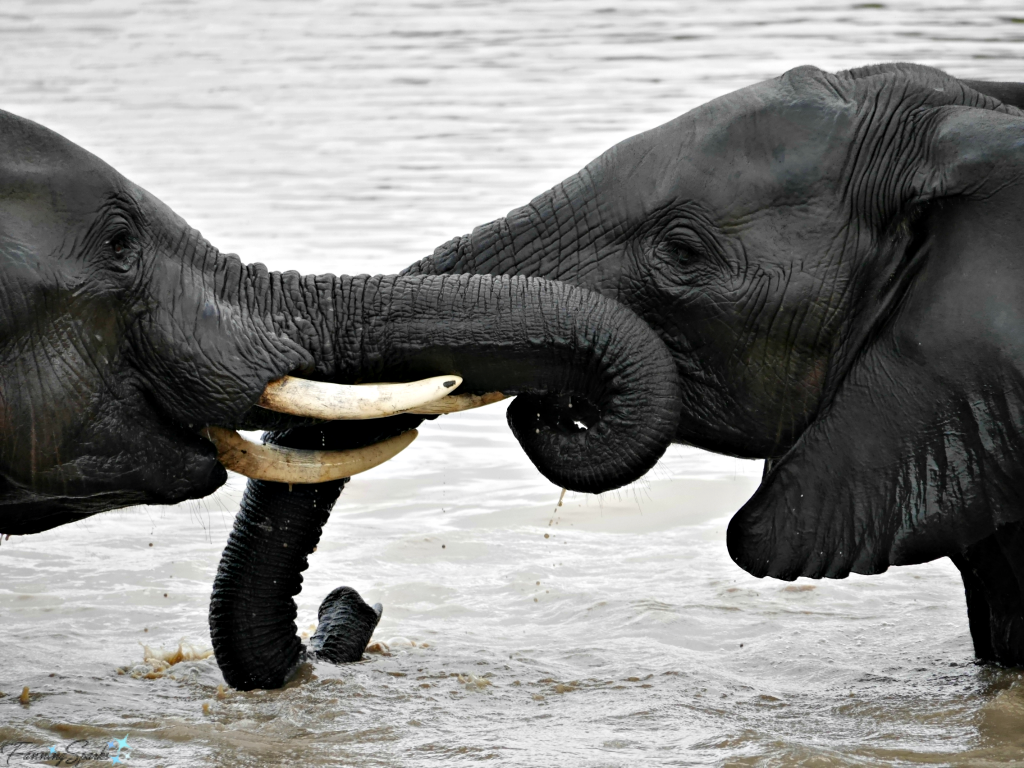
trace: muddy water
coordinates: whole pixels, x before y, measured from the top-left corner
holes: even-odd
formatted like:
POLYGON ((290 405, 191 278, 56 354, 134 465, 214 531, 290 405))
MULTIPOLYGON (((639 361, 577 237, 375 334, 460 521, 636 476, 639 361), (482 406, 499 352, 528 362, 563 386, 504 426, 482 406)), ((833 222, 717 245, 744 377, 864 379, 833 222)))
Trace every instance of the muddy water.
MULTIPOLYGON (((403 456, 354 482, 333 514, 299 597, 300 626, 309 627, 321 597, 343 582, 386 607, 376 639, 391 640, 389 653, 347 668, 315 665, 284 691, 217 694, 222 680, 212 659, 185 660, 162 672, 157 650, 201 653, 209 644, 206 613, 211 581, 239 493, 238 482, 203 502, 111 514, 0 546, 0 738, 80 754, 127 735, 131 765, 449 765, 491 760, 503 765, 1013 765, 1024 759, 1024 686, 1018 674, 974 665, 959 578, 946 561, 846 581, 785 583, 752 579, 730 563, 723 540, 728 517, 755 488, 761 466, 676 447, 641 484, 603 497, 559 496, 522 458, 496 407, 429 425, 403 456)), ((0 106, 45 123, 97 153, 175 207, 220 247, 278 268, 355 272, 394 272, 443 241, 528 200, 616 141, 722 93, 806 62, 833 69, 882 60, 916 60, 979 78, 1020 79, 1024 12, 1014 3, 797 4, 772 0, 708 3, 661 2, 349 3, 54 3, 5 1, 0 8, 0 106)))

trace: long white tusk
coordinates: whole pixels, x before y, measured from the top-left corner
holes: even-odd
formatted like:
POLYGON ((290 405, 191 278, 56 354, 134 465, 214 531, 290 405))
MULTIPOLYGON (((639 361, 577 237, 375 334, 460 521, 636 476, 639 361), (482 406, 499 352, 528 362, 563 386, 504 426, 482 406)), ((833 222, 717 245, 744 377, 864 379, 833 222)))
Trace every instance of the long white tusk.
POLYGON ((343 385, 308 380, 290 376, 285 376, 267 385, 257 404, 269 410, 325 420, 340 420, 381 418, 409 411, 445 397, 462 383, 462 377, 451 375, 434 377, 414 382, 393 384, 343 385))
POLYGON ((503 400, 510 396, 498 392, 493 392, 480 395, 450 395, 439 400, 409 410, 408 413, 420 415, 429 415, 453 413, 477 408, 503 400))
POLYGON ((253 479, 292 484, 313 484, 349 477, 372 468, 392 458, 407 447, 417 436, 417 430, 411 430, 389 439, 360 449, 337 451, 302 450, 250 442, 236 431, 211 425, 200 432, 215 444, 220 462, 227 468, 253 479))

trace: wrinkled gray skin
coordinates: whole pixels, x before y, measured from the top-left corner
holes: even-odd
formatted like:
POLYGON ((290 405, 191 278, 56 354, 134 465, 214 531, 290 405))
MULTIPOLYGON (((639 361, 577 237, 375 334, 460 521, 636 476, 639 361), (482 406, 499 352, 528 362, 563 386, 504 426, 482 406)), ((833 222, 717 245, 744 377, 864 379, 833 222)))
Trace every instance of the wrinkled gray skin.
POLYGON ((681 379, 683 408, 676 439, 713 451, 768 460, 762 486, 731 522, 727 545, 737 563, 756 576, 837 578, 950 556, 963 573, 975 650, 982 659, 1024 665, 1024 299, 1024 85, 961 81, 935 69, 895 63, 832 74, 807 66, 714 100, 660 127, 624 141, 529 204, 446 244, 405 274, 467 273, 541 276, 590 288, 631 307, 669 346, 681 379))
POLYGON ((309 423, 254 407, 266 384, 288 373, 341 383, 408 380, 447 373, 463 375, 462 392, 502 391, 538 397, 574 394, 602 409, 591 430, 569 432, 550 426, 520 404, 517 426, 529 453, 552 476, 589 491, 628 483, 655 462, 669 442, 679 409, 671 362, 662 345, 634 315, 614 302, 572 286, 526 278, 455 276, 312 276, 273 272, 219 252, 161 202, 73 143, 35 123, 0 111, 0 534, 31 534, 98 512, 137 503, 172 503, 209 494, 227 478, 212 444, 198 433, 203 426, 267 428, 309 423))
MULTIPOLYGON (((622 305, 583 289, 542 279, 481 276, 309 276, 275 273, 219 252, 162 203, 78 146, 34 123, 0 111, 0 535, 35 533, 103 511, 142 502, 168 504, 209 494, 227 479, 212 443, 198 434, 205 425, 286 431, 276 442, 301 441, 309 420, 281 416, 254 406, 267 383, 289 373, 335 382, 402 381, 452 373, 464 377, 461 392, 519 394, 508 410, 510 423, 530 457, 555 483, 594 493, 633 481, 654 465, 674 435, 680 407, 675 371, 668 351, 648 326, 622 305), (558 415, 572 401, 587 429, 558 415)), ((310 499, 315 515, 291 514, 286 503, 265 511, 248 493, 218 579, 213 615, 224 616, 224 632, 213 631, 217 650, 264 641, 267 627, 295 606, 283 585, 295 587, 343 481, 296 491, 292 500, 310 499)), ((339 660, 365 648, 365 640, 331 636, 331 627, 358 617, 363 634, 374 611, 344 589, 331 593, 314 651, 339 660)), ((406 416, 318 429, 302 447, 322 448, 328 435, 339 448, 365 445, 415 427, 423 419, 406 416)), ((272 649, 284 648, 275 677, 234 666, 246 686, 280 684, 302 656, 292 625, 272 649)))

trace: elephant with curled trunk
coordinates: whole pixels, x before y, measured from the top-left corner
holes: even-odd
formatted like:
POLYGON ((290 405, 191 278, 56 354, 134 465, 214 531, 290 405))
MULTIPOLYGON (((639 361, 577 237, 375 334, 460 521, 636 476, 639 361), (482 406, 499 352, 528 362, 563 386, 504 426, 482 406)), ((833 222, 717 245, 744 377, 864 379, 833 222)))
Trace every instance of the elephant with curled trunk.
POLYGON ((525 207, 448 243, 405 274, 471 273, 540 276, 590 288, 629 306, 655 330, 670 349, 681 381, 682 409, 676 439, 713 451, 768 461, 761 486, 728 526, 728 551, 739 565, 756 576, 840 578, 950 556, 962 574, 975 650, 980 659, 1024 665, 1024 141, 1024 84, 963 81, 935 69, 891 63, 832 74, 807 66, 722 97, 654 129, 624 141, 525 207))
MULTIPOLYGON (((407 413, 455 410, 490 392, 521 395, 509 409, 509 421, 531 458, 553 482, 592 493, 631 482, 654 464, 672 439, 679 413, 679 391, 671 358, 663 343, 631 310, 585 289, 535 278, 473 275, 355 277, 272 272, 219 252, 159 201, 78 146, 34 123, 0 111, 0 535, 37 533, 109 509, 138 504, 169 504, 210 494, 226 480, 225 464, 284 491, 284 500, 267 509, 258 490, 248 491, 217 580, 212 633, 227 680, 242 687, 280 685, 306 652, 294 638, 274 633, 287 618, 303 567, 345 477, 398 452, 424 417, 407 413), (584 427, 547 419, 552 403, 577 402, 584 427), (267 446, 244 442, 234 429, 268 429, 267 446), (321 424, 324 418, 383 417, 389 418, 321 424), (419 383, 358 387, 369 380, 419 383)), ((379 614, 344 587, 328 598, 311 651, 335 660, 361 653, 379 614)))
MULTIPOLYGON (((670 349, 681 384, 681 412, 674 439, 716 452, 767 461, 761 486, 728 526, 728 551, 739 565, 756 576, 840 578, 949 556, 962 573, 975 652, 983 660, 1024 665, 1024 131, 1024 84, 964 81, 928 67, 891 63, 832 74, 807 66, 712 101, 659 127, 627 139, 522 208, 445 244, 406 271, 405 276, 467 274, 541 277, 591 289, 632 308, 670 349)), ((544 414, 550 424, 565 421, 568 403, 554 402, 544 414)))

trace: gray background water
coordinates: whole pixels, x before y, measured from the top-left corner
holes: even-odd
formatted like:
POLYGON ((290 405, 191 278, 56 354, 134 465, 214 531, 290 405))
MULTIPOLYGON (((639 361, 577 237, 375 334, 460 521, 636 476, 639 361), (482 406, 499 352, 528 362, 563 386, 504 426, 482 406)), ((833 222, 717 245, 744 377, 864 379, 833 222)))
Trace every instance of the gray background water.
MULTIPOLYGON (((386 607, 378 638, 406 637, 421 645, 393 642, 391 655, 342 669, 319 664, 286 690, 216 697, 220 676, 212 659, 183 662, 158 679, 136 678, 117 669, 144 671, 142 646, 209 645, 205 606, 240 484, 196 504, 112 513, 0 548, 0 738, 60 746, 77 737, 95 746, 128 733, 134 765, 456 765, 492 759, 503 765, 1024 765, 1024 691, 1019 674, 974 665, 959 578, 947 561, 837 582, 758 582, 733 566, 722 540, 728 517, 755 488, 761 466, 677 448, 639 485, 601 498, 571 496, 556 510, 557 492, 521 456, 496 407, 428 425, 415 445, 394 461, 355 480, 332 516, 298 602, 304 630, 329 589, 346 582, 386 607), (16 699, 26 684, 34 694, 28 707, 16 699)), ((794 3, 771 0, 716 2, 305 2, 4 2, 0 7, 0 107, 40 121, 93 151, 173 206, 221 248, 276 268, 357 273, 396 271, 444 241, 527 201, 615 142, 725 92, 808 62, 831 70, 885 60, 916 60, 974 78, 1021 79, 1024 8, 1011 2, 794 3)))

